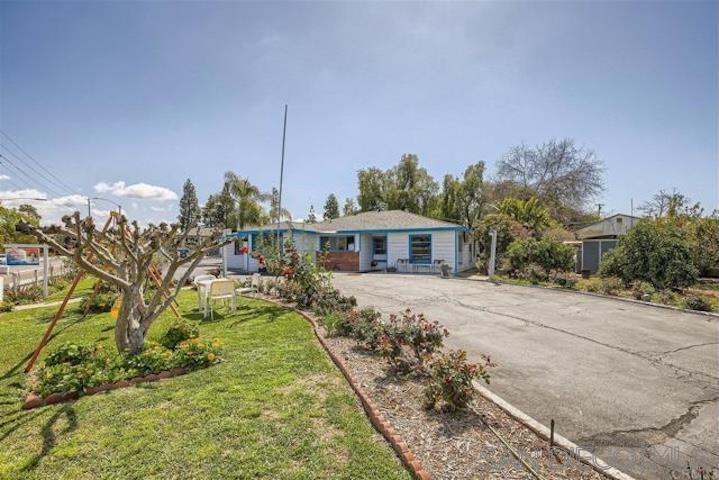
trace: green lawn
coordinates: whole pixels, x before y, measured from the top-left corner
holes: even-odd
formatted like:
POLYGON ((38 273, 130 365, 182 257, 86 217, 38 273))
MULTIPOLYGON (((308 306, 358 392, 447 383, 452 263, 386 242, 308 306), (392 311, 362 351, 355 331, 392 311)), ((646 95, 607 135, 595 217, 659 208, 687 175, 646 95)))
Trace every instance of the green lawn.
MULTIPOLYGON (((20 389, 24 384, 23 366, 55 310, 50 307, 0 315, 0 477, 29 479, 62 478, 279 478, 410 479, 390 447, 373 430, 344 379, 319 346, 308 324, 299 315, 264 302, 243 299, 236 315, 202 322, 201 335, 223 339, 225 360, 222 364, 172 379, 81 398, 74 402, 26 411, 20 410, 20 389)), ((48 349, 64 341, 113 343, 112 319, 106 314, 81 318, 75 304, 57 326, 48 349)), ((196 293, 185 290, 179 300, 186 316, 200 319, 193 309, 196 293)), ((172 316, 168 311, 153 327, 149 337, 158 337, 172 316)))
MULTIPOLYGON (((87 294, 92 291, 94 285, 96 281, 95 277, 88 276, 84 276, 80 281, 77 286, 72 296, 72 298, 78 297, 87 294)), ((44 300, 45 302, 56 301, 62 300, 66 295, 72 280, 70 280, 67 287, 52 293, 44 300)))

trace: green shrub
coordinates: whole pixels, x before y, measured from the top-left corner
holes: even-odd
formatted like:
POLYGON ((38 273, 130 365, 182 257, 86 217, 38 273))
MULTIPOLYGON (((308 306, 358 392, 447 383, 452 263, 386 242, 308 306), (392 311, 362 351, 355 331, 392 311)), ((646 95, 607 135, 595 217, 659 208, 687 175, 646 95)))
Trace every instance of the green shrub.
POLYGON ((599 285, 599 293, 612 296, 617 296, 624 287, 622 280, 614 277, 603 277, 599 285))
POLYGON ((684 302, 685 308, 693 310, 710 312, 712 309, 711 304, 703 297, 696 295, 689 295, 685 297, 684 302))
POLYGON ((112 307, 116 303, 118 296, 115 292, 99 292, 94 295, 90 294, 82 298, 79 304, 79 309, 84 312, 86 311, 90 313, 102 313, 111 311, 112 307))
POLYGON ((347 312, 357 305, 356 299, 353 295, 348 297, 340 294, 338 290, 333 289, 323 291, 319 291, 315 293, 311 303, 313 306, 313 311, 320 316, 334 312, 347 312))
POLYGON ((66 363, 72 365, 77 365, 86 361, 91 357, 94 351, 93 347, 68 342, 61 345, 54 351, 47 356, 45 360, 45 366, 51 366, 66 363))
POLYGON ((16 305, 20 305, 38 303, 42 301, 44 297, 44 294, 42 286, 32 283, 28 283, 15 286, 7 287, 4 292, 4 301, 16 305))
POLYGON ((507 248, 506 255, 512 272, 522 272, 528 267, 533 264, 538 266, 546 272, 553 270, 558 271, 571 271, 574 266, 574 257, 575 251, 573 247, 554 240, 544 239, 527 238, 513 241, 507 248))
POLYGON ((346 312, 333 311, 325 314, 322 318, 322 323, 326 329, 329 336, 349 336, 352 332, 353 325, 352 325, 350 317, 346 312))
POLYGON ((167 349, 174 350, 179 343, 190 339, 199 335, 199 330, 198 325, 194 322, 189 321, 183 318, 173 320, 173 321, 166 332, 162 336, 158 342, 167 349))
POLYGON ((351 325, 351 336, 369 350, 375 351, 379 349, 379 338, 384 332, 384 328, 381 319, 381 313, 371 308, 365 308, 357 312, 355 309, 348 314, 349 321, 351 325))
POLYGON ((43 365, 36 371, 30 385, 31 389, 43 397, 53 393, 70 392, 75 391, 82 392, 91 387, 128 379, 152 373, 156 373, 178 367, 193 369, 210 365, 221 360, 220 342, 217 338, 210 342, 195 337, 188 341, 179 342, 177 350, 170 350, 155 342, 148 342, 142 352, 135 356, 127 356, 105 350, 101 344, 93 346, 66 344, 49 354, 43 365))
POLYGON ((634 281, 632 284, 632 294, 635 299, 640 300, 649 301, 651 300, 651 296, 655 294, 656 290, 652 284, 648 282, 642 281, 634 281))
POLYGON ((425 407, 429 409, 434 408, 438 402, 443 401, 446 409, 450 410, 465 409, 471 401, 475 392, 472 381, 476 379, 483 379, 488 385, 490 377, 487 369, 493 365, 487 356, 483 365, 468 363, 466 357, 466 352, 462 350, 456 350, 441 354, 435 355, 429 363, 430 379, 425 391, 425 407))
POLYGON ((549 279, 556 284, 564 288, 573 289, 575 288, 578 282, 577 278, 573 274, 569 273, 555 271, 550 274, 549 279))
POLYGON ((531 263, 518 272, 515 272, 515 276, 521 279, 526 280, 535 285, 539 284, 548 280, 549 276, 544 268, 534 263, 531 263))
POLYGON ((603 256, 600 271, 601 276, 615 276, 621 278, 626 284, 637 280, 651 283, 656 289, 679 289, 695 284, 698 273, 692 262, 692 250, 688 241, 684 238, 680 229, 676 225, 648 220, 642 220, 619 239, 616 247, 603 256))
POLYGON ((409 308, 400 315, 390 315, 388 323, 384 325, 383 331, 378 340, 380 353, 390 364, 397 371, 405 373, 415 370, 416 373, 424 373, 425 361, 443 345, 443 338, 448 335, 448 331, 436 321, 430 321, 422 314, 414 314, 409 308))
POLYGON ((13 304, 5 301, 1 302, 0 303, 0 313, 7 313, 12 312, 14 308, 13 304))

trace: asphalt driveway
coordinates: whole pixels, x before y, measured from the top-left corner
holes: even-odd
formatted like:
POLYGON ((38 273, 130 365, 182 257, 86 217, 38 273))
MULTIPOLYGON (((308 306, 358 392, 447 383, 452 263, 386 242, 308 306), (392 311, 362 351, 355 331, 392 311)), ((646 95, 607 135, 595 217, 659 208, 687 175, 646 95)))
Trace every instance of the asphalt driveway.
POLYGON ((410 307, 440 321, 450 330, 448 346, 465 349, 475 358, 487 352, 498 365, 493 371, 491 390, 547 426, 553 417, 558 432, 635 477, 646 479, 685 477, 688 462, 694 468, 719 469, 719 319, 694 314, 546 289, 498 285, 479 281, 393 274, 335 274, 335 285, 345 294, 356 296, 361 306, 373 306, 387 313, 410 307))

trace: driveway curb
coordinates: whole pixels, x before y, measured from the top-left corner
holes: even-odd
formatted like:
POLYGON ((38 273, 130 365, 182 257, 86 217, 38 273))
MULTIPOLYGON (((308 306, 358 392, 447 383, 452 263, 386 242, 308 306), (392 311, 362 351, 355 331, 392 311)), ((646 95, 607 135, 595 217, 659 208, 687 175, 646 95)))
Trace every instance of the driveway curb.
MULTIPOLYGON (((554 444, 567 451, 571 456, 584 463, 590 466, 596 471, 614 480, 636 480, 631 476, 626 474, 604 461, 587 450, 577 445, 566 438, 555 433, 554 436, 554 444)), ((512 405, 496 394, 492 392, 478 382, 473 381, 473 385, 476 391, 483 397, 496 405, 512 417, 529 428, 541 437, 549 440, 551 434, 550 429, 525 413, 512 405)))
POLYGON ((489 283, 497 285, 503 285, 515 287, 539 289, 553 291, 576 294, 598 298, 613 300, 642 305, 659 308, 677 311, 682 313, 698 315, 712 318, 719 319, 719 313, 685 309, 679 307, 622 297, 605 295, 596 293, 557 287, 550 287, 539 285, 520 285, 508 282, 494 280, 484 279, 458 278, 458 280, 473 281, 489 283))

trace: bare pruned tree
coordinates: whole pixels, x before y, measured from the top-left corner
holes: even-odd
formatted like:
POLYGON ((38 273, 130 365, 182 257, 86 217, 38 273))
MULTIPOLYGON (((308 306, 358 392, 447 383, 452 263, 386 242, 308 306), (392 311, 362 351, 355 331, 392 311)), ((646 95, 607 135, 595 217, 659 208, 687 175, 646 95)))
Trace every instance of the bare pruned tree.
POLYGON ((499 180, 511 182, 523 189, 533 191, 546 204, 551 207, 563 207, 580 211, 584 209, 590 201, 603 191, 603 166, 593 151, 575 145, 573 139, 564 139, 560 141, 552 140, 532 148, 523 144, 512 148, 499 163, 497 173, 499 180))
POLYGON ((91 218, 81 219, 79 212, 62 218, 64 226, 56 228, 66 239, 61 243, 40 228, 24 223, 19 229, 36 237, 53 248, 59 254, 70 259, 82 270, 118 288, 123 298, 115 327, 115 340, 118 350, 135 356, 143 350, 145 336, 151 325, 170 305, 206 253, 229 242, 221 237, 219 232, 191 248, 189 253, 181 257, 178 249, 185 247, 189 230, 182 231, 178 224, 169 225, 164 223, 141 229, 136 221, 129 224, 123 215, 105 231, 97 229, 91 218), (162 262, 160 286, 146 302, 144 288, 153 262, 162 262), (180 267, 187 267, 174 285, 173 280, 180 267))

